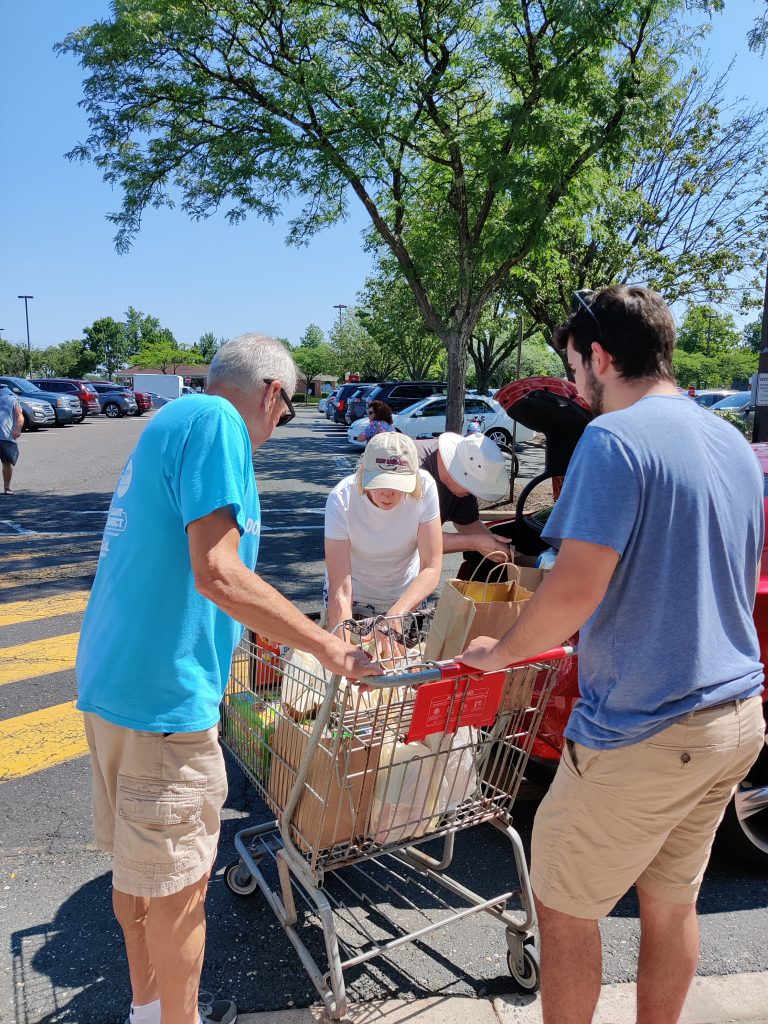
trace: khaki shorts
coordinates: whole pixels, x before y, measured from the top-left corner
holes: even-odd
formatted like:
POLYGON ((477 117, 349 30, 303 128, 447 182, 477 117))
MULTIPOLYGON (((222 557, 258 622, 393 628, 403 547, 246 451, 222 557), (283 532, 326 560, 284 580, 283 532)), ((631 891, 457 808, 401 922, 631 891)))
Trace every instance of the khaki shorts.
POLYGON ((227 782, 217 726, 206 731, 168 734, 139 731, 117 726, 88 711, 83 715, 93 768, 92 804, 95 839, 99 848, 113 855, 113 888, 132 895, 150 897, 170 895, 202 879, 214 864, 219 836, 220 812, 227 795, 227 782))
POLYGON ((633 884, 660 900, 682 904, 695 903, 717 828, 737 784, 745 777, 762 748, 765 726, 759 697, 699 711, 642 742, 609 750, 595 750, 568 740, 555 779, 536 816, 533 833, 531 879, 534 892, 545 906, 577 918, 598 919, 606 915, 633 884))

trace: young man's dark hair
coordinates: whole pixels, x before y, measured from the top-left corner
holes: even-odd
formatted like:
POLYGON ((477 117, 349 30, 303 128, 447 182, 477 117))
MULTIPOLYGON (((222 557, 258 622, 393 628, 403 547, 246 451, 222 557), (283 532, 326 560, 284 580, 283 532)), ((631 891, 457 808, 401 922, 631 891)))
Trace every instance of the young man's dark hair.
POLYGON ((616 370, 626 379, 642 378, 660 380, 673 380, 672 359, 676 330, 670 310, 662 297, 651 289, 622 285, 617 285, 595 292, 576 292, 574 311, 565 323, 554 332, 553 343, 558 350, 565 351, 569 338, 585 364, 590 361, 593 342, 598 342, 613 357, 616 370))

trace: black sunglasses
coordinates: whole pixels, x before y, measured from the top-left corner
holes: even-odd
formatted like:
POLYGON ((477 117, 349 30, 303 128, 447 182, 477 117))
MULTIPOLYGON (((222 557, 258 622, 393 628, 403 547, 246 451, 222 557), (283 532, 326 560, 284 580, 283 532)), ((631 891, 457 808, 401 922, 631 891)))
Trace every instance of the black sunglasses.
MULTIPOLYGON (((291 401, 285 389, 281 385, 280 392, 281 398, 287 408, 287 412, 280 416, 277 423, 278 427, 285 425, 295 418, 296 413, 291 401)), ((274 383, 275 379, 268 379, 264 378, 263 382, 268 385, 274 383)))
MULTIPOLYGON (((596 326, 598 338, 602 338, 601 328, 598 318, 591 308, 591 305, 586 300, 580 291, 575 291, 573 295, 580 307, 576 311, 577 314, 583 311, 589 316, 596 326)), ((587 293, 591 296, 592 293, 587 293)))

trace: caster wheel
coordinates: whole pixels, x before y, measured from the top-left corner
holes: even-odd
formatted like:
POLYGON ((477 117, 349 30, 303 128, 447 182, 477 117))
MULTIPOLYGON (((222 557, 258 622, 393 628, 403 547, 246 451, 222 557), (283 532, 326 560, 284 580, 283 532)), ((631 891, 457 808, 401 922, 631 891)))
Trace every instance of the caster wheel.
POLYGON ((508 950, 507 962, 510 973, 518 991, 531 993, 537 992, 540 986, 540 968, 538 951, 533 944, 523 946, 523 970, 521 971, 518 958, 512 950, 508 950))
POLYGON ((242 861, 238 860, 228 866, 225 872, 225 882, 227 886, 232 893, 241 897, 247 897, 252 895, 258 888, 258 883, 255 877, 250 874, 242 861))

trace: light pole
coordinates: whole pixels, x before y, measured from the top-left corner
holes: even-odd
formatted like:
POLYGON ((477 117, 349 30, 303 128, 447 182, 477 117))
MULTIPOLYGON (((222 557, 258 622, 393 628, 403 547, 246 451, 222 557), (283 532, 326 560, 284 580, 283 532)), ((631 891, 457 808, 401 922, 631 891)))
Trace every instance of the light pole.
POLYGON ((31 348, 29 327, 28 306, 28 300, 35 298, 31 295, 19 295, 18 298, 24 300, 25 308, 27 343, 27 366, 28 378, 31 374, 31 348))
POLYGON ((717 313, 712 312, 703 314, 708 321, 706 347, 706 355, 708 359, 710 355, 710 348, 711 326, 713 320, 717 318, 717 313))
POLYGON ((341 323, 342 315, 342 311, 347 308, 348 308, 347 304, 340 303, 335 305, 332 307, 338 310, 338 320, 339 326, 341 323))

